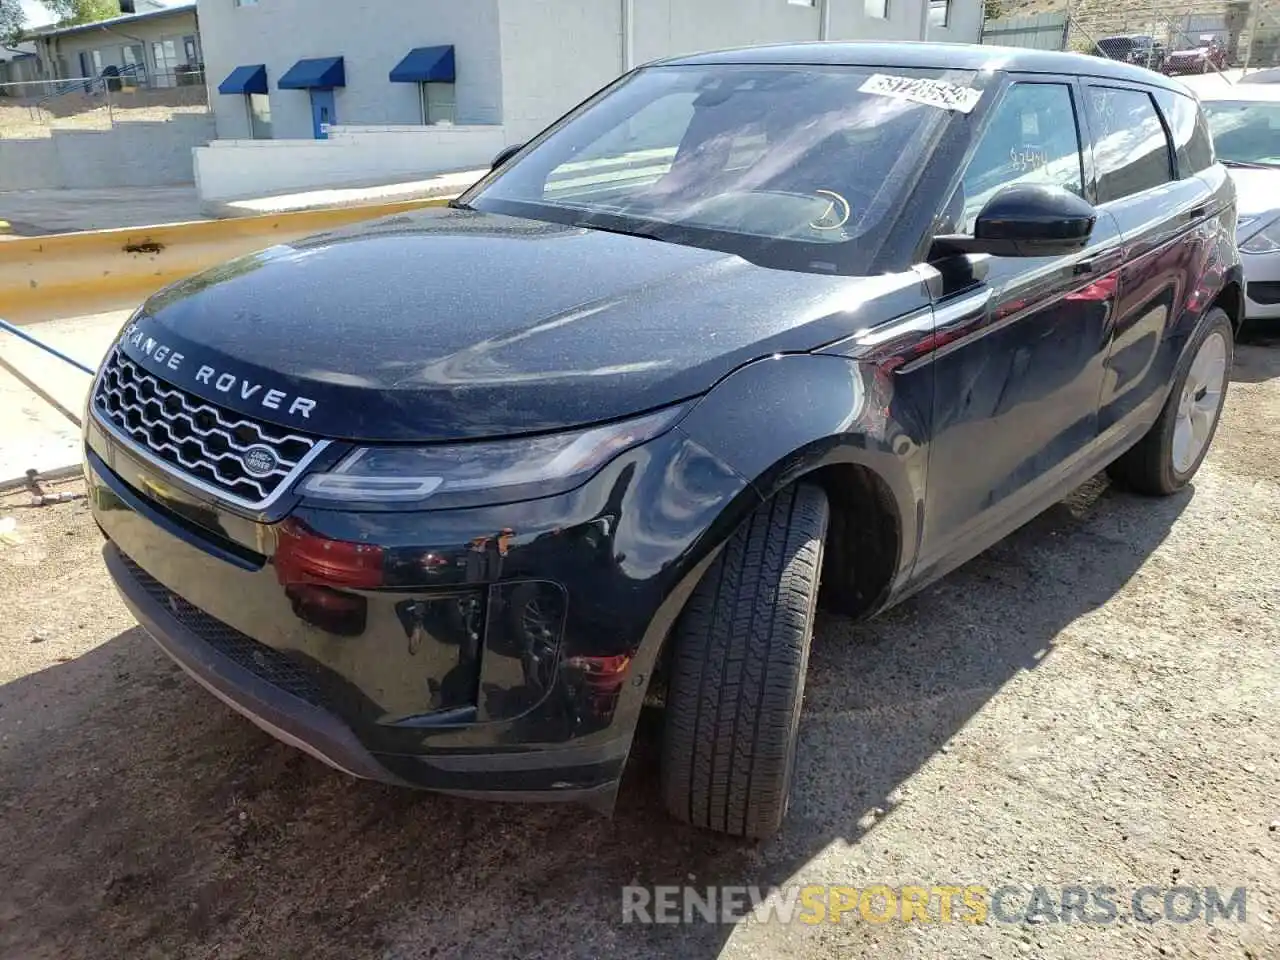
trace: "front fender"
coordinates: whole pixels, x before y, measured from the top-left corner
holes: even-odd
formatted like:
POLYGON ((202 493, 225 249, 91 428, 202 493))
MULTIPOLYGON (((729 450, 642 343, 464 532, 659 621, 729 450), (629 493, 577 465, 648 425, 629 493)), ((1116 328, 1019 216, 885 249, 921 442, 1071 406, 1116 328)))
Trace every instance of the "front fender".
POLYGON ((914 563, 920 531, 927 467, 927 430, 932 404, 932 369, 928 364, 912 373, 894 373, 879 364, 828 354, 787 354, 750 363, 724 379, 692 410, 679 427, 695 442, 747 479, 763 499, 800 478, 833 465, 857 465, 871 471, 891 494, 900 533, 900 547, 893 581, 902 582, 914 563))

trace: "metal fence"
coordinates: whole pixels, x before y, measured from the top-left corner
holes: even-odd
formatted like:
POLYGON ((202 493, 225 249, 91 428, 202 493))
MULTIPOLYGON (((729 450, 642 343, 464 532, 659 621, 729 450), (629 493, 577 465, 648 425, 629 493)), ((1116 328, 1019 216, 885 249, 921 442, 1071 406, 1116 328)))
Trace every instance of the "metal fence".
POLYGON ((1210 73, 1233 69, 1280 66, 1280 0, 1067 0, 1065 10, 985 22, 982 43, 1043 49, 1066 49, 1133 62, 1166 73, 1210 73))
POLYGON ((984 23, 981 42, 985 44, 1049 50, 1062 50, 1066 47, 1069 16, 1064 12, 989 20, 984 23))
POLYGON ((21 136, 24 127, 73 127, 106 128, 122 120, 164 119, 174 113, 209 112, 209 103, 204 71, 186 70, 164 73, 117 71, 110 67, 109 72, 101 76, 51 80, 39 80, 0 84, 0 135, 21 136))

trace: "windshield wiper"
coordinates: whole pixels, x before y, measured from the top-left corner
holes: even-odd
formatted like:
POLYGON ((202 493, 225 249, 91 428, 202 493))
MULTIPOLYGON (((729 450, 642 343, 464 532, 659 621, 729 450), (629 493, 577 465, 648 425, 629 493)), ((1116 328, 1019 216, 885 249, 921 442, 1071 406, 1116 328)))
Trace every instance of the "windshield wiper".
POLYGON ((1220 161, 1227 167, 1234 167, 1250 169, 1264 169, 1271 170, 1280 169, 1280 163, 1270 163, 1258 161, 1224 160, 1220 161))
POLYGON ((630 236, 662 242, 668 242, 663 238, 651 233, 638 230, 607 226, 590 219, 584 219, 570 223, 574 227, 593 230, 626 236, 630 236))

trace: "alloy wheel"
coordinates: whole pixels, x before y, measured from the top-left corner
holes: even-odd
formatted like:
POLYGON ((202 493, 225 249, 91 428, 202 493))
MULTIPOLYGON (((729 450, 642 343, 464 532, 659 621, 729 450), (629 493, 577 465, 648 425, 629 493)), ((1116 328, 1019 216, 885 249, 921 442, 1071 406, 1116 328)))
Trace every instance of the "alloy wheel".
POLYGON ((1179 402, 1171 452, 1174 469, 1181 475, 1191 470, 1207 444, 1217 418, 1227 374, 1226 365, 1227 345, 1223 335, 1218 331, 1206 338, 1199 348, 1186 377, 1179 402))

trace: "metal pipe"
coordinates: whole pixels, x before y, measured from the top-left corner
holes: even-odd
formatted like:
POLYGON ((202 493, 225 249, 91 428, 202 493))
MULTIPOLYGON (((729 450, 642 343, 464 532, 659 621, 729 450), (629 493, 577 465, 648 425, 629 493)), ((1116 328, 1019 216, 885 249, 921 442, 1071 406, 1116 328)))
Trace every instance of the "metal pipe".
POLYGON ((622 72, 627 72, 635 68, 634 37, 634 0, 621 0, 621 46, 622 72))
POLYGON ((819 0, 820 4, 819 19, 819 41, 825 41, 830 39, 831 12, 830 5, 830 0, 819 0))
POLYGON ((71 365, 93 377, 97 371, 85 365, 29 334, 10 322, 0 319, 0 330, 9 332, 71 365))

